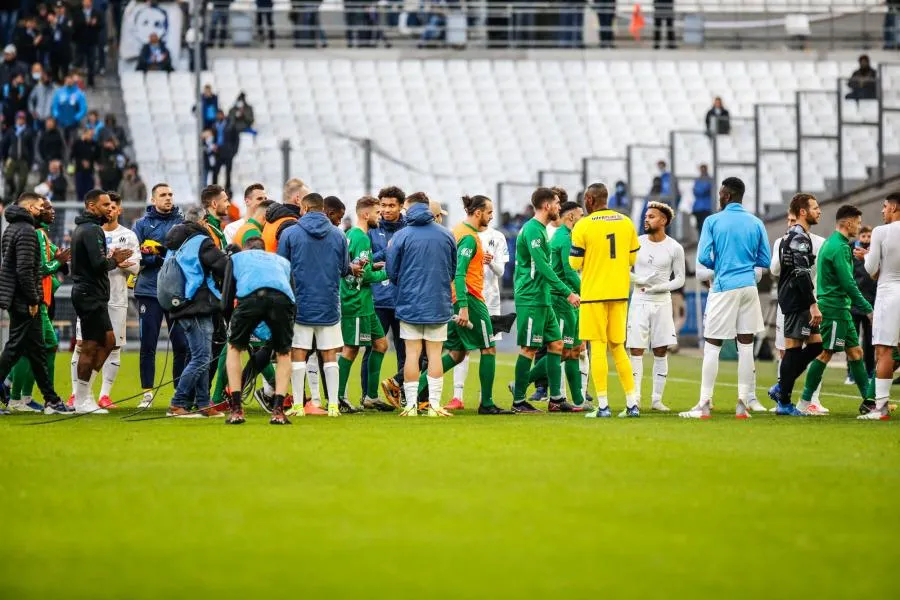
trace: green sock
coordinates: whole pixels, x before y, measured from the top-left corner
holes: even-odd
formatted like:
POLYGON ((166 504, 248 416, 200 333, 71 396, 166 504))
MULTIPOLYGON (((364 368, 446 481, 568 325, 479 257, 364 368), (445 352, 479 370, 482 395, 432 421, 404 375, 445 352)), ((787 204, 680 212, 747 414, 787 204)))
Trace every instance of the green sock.
POLYGON ((339 376, 338 398, 346 398, 346 388, 350 372, 353 362, 345 358, 342 355, 338 357, 339 376))
POLYGON ((275 374, 275 370, 274 366, 269 362, 263 369, 261 373, 267 383, 269 383, 274 389, 276 379, 275 374))
POLYGON ((583 404, 584 400, 582 385, 582 380, 579 362, 577 359, 566 360, 564 366, 566 377, 571 394, 573 403, 577 406, 583 404))
POLYGON ((384 353, 378 352, 373 350, 370 354, 368 364, 368 375, 366 396, 373 399, 378 398, 378 391, 380 383, 381 368, 384 357, 384 353))
POLYGON ((868 374, 865 368, 864 361, 860 359, 861 360, 849 361, 848 365, 857 387, 862 398, 864 400, 870 397, 874 397, 874 393, 872 396, 867 396, 867 390, 869 382, 868 374))
POLYGON ((548 393, 550 398, 559 398, 562 396, 561 385, 562 381, 561 364, 561 354, 548 353, 546 356, 546 367, 549 389, 548 393))
MULTIPOLYGON (((449 354, 444 354, 441 361, 442 365, 442 372, 446 374, 446 373, 454 368, 457 364, 449 354)), ((427 371, 420 373, 418 388, 418 393, 420 394, 427 388, 427 371)))
POLYGON ((492 354, 482 354, 480 358, 479 371, 479 378, 481 389, 481 406, 488 407, 493 406, 492 393, 496 367, 496 356, 492 354))
POLYGON ((807 371, 804 387, 801 398, 805 401, 810 401, 815 391, 821 382, 827 364, 815 358, 810 364, 807 371))
POLYGON ((539 381, 548 379, 548 370, 547 360, 549 354, 536 361, 528 374, 528 384, 539 381))
POLYGON ((513 396, 514 402, 524 401, 529 381, 529 373, 531 369, 532 359, 520 354, 517 359, 515 370, 515 375, 514 392, 513 396))
POLYGON ((214 405, 221 403, 224 396, 224 390, 227 379, 226 367, 227 345, 222 350, 218 359, 215 383, 211 397, 211 403, 214 405))
POLYGON ((24 372, 25 367, 30 368, 26 359, 23 357, 18 360, 13 367, 10 373, 10 378, 12 382, 10 397, 10 401, 17 401, 21 399, 22 384, 25 377, 24 372))
POLYGON ((875 395, 875 379, 874 377, 868 380, 868 386, 867 384, 865 399, 874 399, 875 395))
MULTIPOLYGON (((21 381, 21 396, 33 397, 34 386, 35 382, 33 371, 29 362, 26 361, 25 365, 23 367, 21 381)), ((53 382, 53 373, 50 371, 50 378, 53 382)))

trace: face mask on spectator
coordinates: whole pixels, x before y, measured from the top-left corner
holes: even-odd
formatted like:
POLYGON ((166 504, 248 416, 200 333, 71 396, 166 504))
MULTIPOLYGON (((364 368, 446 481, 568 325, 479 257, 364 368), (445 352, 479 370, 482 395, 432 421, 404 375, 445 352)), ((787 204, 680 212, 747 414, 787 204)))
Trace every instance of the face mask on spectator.
POLYGON ((39 72, 33 72, 32 75, 33 80, 37 81, 41 79, 42 74, 39 72))

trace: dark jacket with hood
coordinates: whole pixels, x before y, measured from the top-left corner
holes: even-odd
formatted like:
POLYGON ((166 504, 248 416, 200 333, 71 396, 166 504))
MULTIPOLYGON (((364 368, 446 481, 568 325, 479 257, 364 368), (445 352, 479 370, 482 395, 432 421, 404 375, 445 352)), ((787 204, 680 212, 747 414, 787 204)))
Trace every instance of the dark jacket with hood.
POLYGON ((166 254, 166 236, 173 227, 183 222, 183 215, 177 207, 173 207, 172 211, 166 214, 158 212, 154 206, 148 206, 144 217, 135 222, 133 229, 142 250, 140 261, 140 269, 135 288, 135 296, 157 298, 157 282, 158 274, 166 254), (159 254, 145 253, 144 244, 148 239, 159 244, 159 254))
MULTIPOLYGON (((368 234, 372 245, 372 262, 382 262, 386 260, 388 246, 395 233, 406 227, 407 223, 406 217, 401 214, 397 222, 389 222, 381 219, 378 227, 370 230, 368 234)), ((371 285, 375 308, 394 309, 396 305, 396 287, 386 278, 383 282, 371 285)))
POLYGON ((438 324, 447 323, 453 315, 451 296, 451 283, 456 271, 456 245, 453 235, 445 228, 434 223, 434 217, 428 205, 417 203, 407 213, 407 227, 396 233, 388 250, 386 267, 390 281, 397 286, 396 318, 410 324, 438 324))
MULTIPOLYGON (((853 260, 854 278, 860 291, 867 301, 874 306, 876 297, 877 283, 869 274, 865 268, 865 261, 857 259, 854 255, 853 260)), ((858 309, 855 305, 851 305, 851 315, 864 316, 867 314, 858 309)))
MULTIPOLYGON (((281 218, 290 217, 296 219, 300 219, 300 207, 290 204, 282 204, 276 203, 269 207, 266 212, 266 223, 273 223, 281 218)), ((275 239, 280 241, 281 235, 290 227, 296 223, 296 220, 283 222, 278 228, 275 239)))
POLYGON ((2 240, 2 266, 0 266, 0 308, 7 310, 12 309, 23 312, 27 311, 28 307, 40 305, 42 297, 41 278, 39 270, 40 258, 34 218, 27 210, 17 205, 11 205, 5 209, 5 217, 8 224, 4 226, 2 240))
POLYGON ((337 324, 340 320, 340 280, 350 273, 350 268, 347 238, 337 227, 333 226, 323 212, 309 212, 296 223, 286 229, 280 239, 277 254, 290 261, 297 310, 295 321, 300 324, 312 326, 337 324))
MULTIPOLYGON (((228 259, 227 255, 216 247, 207 230, 203 225, 196 223, 182 223, 171 227, 166 236, 166 246, 169 251, 176 252, 186 241, 195 236, 200 235, 206 238, 199 247, 199 258, 205 274, 211 274, 220 286, 225 274, 228 259)), ((170 311, 172 318, 177 319, 199 316, 210 316, 221 311, 221 302, 206 285, 201 285, 191 301, 184 303, 170 311)))
POLYGON ((72 295, 73 304, 91 310, 105 306, 110 300, 110 286, 108 272, 117 266, 115 261, 108 257, 108 250, 106 242, 106 234, 101 227, 105 218, 84 212, 75 219, 76 227, 72 235, 71 246, 71 271, 73 280, 72 295))

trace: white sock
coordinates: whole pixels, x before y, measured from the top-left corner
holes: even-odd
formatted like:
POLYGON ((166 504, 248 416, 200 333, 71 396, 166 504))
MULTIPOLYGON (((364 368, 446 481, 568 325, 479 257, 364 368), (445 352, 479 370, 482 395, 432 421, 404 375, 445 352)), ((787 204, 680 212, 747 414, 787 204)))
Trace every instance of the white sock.
POLYGON ((585 397, 587 397, 589 379, 590 367, 589 354, 586 348, 579 356, 579 367, 582 380, 582 391, 585 397))
POLYGON ((811 398, 811 403, 819 405, 820 403, 819 399, 822 387, 822 383, 820 380, 820 383, 814 392, 811 398))
POLYGON ((90 403, 90 383, 76 379, 75 390, 75 405, 76 409, 80 409, 88 407, 90 403))
POLYGON ((596 409, 604 409, 608 407, 608 397, 604 395, 602 396, 598 395, 595 399, 596 403, 596 409))
POLYGON ((634 391, 630 393, 626 393, 626 406, 629 408, 636 406, 639 408, 639 396, 634 391))
POLYGON ((467 354, 462 362, 456 365, 453 370, 453 380, 454 384, 453 397, 462 400, 464 396, 464 390, 469 368, 469 355, 467 354))
POLYGON ((338 394, 339 378, 339 366, 337 362, 328 362, 323 364, 322 369, 327 387, 328 403, 337 405, 339 402, 338 394))
POLYGON ((668 369, 668 360, 666 355, 662 357, 654 357, 653 372, 653 383, 652 400, 653 404, 661 402, 664 391, 666 385, 668 369))
POLYGON ((95 381, 97 377, 100 373, 99 371, 92 371, 91 376, 89 382, 88 394, 91 402, 95 401, 93 390, 95 381))
POLYGON ((75 349, 72 355, 70 363, 71 369, 72 395, 75 395, 76 387, 78 379, 77 374, 77 366, 81 353, 81 347, 76 345, 75 349))
POLYGON ((748 344, 737 343, 738 357, 738 396, 740 400, 746 404, 749 398, 755 379, 755 368, 752 343, 748 344))
POLYGON ((120 349, 113 349, 102 368, 102 376, 103 376, 100 395, 101 397, 110 395, 114 383, 120 366, 120 349))
POLYGON ((418 386, 418 380, 411 382, 405 382, 403 385, 405 401, 406 399, 405 408, 414 408, 417 406, 418 386))
POLYGON ((295 405, 302 406, 305 394, 304 391, 307 363, 305 362, 292 362, 292 371, 291 375, 292 391, 295 405))
POLYGON ((312 401, 316 406, 320 406, 321 402, 321 395, 320 388, 318 356, 316 354, 312 354, 307 361, 307 378, 308 378, 312 401))
POLYGON ((428 391, 428 397, 431 408, 436 409, 440 408, 443 389, 443 377, 433 378, 429 376, 426 376, 428 391))
POLYGON ((635 386, 635 394, 637 397, 638 404, 640 404, 642 386, 643 364, 643 356, 630 355, 630 360, 635 386))
POLYGON ((875 393, 876 409, 880 410, 883 409, 890 399, 890 391, 893 380, 891 379, 885 379, 875 378, 875 393))
POLYGON ((709 405, 712 401, 719 365, 719 355, 722 347, 706 342, 704 348, 701 376, 701 381, 700 402, 698 406, 709 405))
POLYGON ((776 366, 777 379, 780 383, 781 372, 781 368, 783 360, 779 358, 775 358, 776 366))
POLYGON ((264 378, 263 379, 263 390, 265 395, 270 396, 274 395, 275 390, 273 386, 264 378))

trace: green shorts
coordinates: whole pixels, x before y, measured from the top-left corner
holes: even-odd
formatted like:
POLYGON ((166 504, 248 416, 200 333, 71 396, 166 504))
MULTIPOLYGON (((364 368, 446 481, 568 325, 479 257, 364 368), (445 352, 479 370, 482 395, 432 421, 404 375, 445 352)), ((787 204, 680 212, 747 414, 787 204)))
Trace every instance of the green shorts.
POLYGON ((559 322, 553 309, 548 306, 522 306, 516 305, 517 319, 517 344, 521 347, 539 348, 542 346, 562 339, 559 322))
MULTIPOLYGON (((483 301, 468 295, 467 299, 468 305, 468 317, 472 328, 459 327, 452 320, 448 325, 448 337, 445 343, 445 348, 452 351, 485 349, 494 347, 496 343, 492 340, 493 332, 489 312, 483 301)), ((454 304, 454 314, 459 314, 458 304, 454 304)))
POLYGON ((46 349, 55 349, 58 347, 59 341, 54 327, 49 317, 47 305, 41 304, 40 307, 40 311, 42 327, 42 338, 46 349))
POLYGON ((833 319, 823 316, 822 322, 819 328, 820 334, 823 340, 824 349, 834 352, 842 352, 860 345, 858 337, 858 334, 851 317, 833 319))
POLYGON ((342 317, 341 322, 343 341, 344 345, 357 347, 362 346, 366 347, 371 346, 373 341, 383 338, 385 335, 381 322, 376 314, 354 317, 342 317))
POLYGON ((577 310, 570 304, 564 300, 561 302, 554 302, 553 308, 560 328, 564 347, 570 349, 580 345, 581 342, 578 336, 579 330, 579 315, 577 310))

